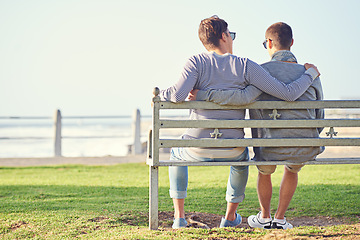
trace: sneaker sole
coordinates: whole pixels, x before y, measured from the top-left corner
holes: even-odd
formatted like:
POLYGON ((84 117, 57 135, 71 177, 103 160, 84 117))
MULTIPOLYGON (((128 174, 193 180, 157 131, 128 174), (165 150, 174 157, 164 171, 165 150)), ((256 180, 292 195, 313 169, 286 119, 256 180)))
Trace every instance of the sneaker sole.
POLYGON ((274 223, 273 223, 271 227, 273 229, 281 229, 285 230, 288 229, 292 229, 293 227, 294 226, 289 227, 286 227, 286 224, 274 223))

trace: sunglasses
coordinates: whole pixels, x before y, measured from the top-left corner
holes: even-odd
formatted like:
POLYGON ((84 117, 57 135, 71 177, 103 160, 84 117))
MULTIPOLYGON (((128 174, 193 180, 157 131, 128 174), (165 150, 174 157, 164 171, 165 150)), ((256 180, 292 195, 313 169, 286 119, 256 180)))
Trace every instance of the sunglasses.
POLYGON ((236 34, 235 32, 229 32, 230 36, 231 36, 232 40, 235 40, 236 34))
POLYGON ((271 41, 273 40, 269 39, 266 39, 263 43, 264 48, 267 49, 267 45, 266 44, 268 40, 271 41))

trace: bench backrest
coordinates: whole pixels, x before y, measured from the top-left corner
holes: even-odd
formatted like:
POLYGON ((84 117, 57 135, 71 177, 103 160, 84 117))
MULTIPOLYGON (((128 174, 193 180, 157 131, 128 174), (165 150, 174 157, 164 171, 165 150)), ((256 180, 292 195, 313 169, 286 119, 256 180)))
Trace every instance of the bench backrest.
POLYGON ((159 91, 156 87, 154 91, 153 106, 152 132, 148 146, 148 164, 152 166, 161 166, 159 159, 159 151, 161 148, 182 147, 262 147, 321 146, 360 146, 360 136, 342 138, 336 137, 336 127, 347 127, 360 128, 360 119, 343 116, 336 119, 307 119, 301 120, 297 119, 291 120, 280 120, 276 118, 277 110, 284 109, 354 109, 359 112, 360 106, 360 100, 335 100, 313 101, 298 101, 294 102, 276 101, 259 101, 251 104, 239 106, 224 106, 209 102, 201 101, 194 101, 178 103, 174 103, 166 101, 161 101, 158 95, 159 91), (216 134, 216 129, 227 128, 324 128, 327 136, 322 138, 293 138, 261 139, 257 138, 231 139, 212 138, 184 140, 185 139, 160 139, 160 129, 165 129, 167 128, 206 128, 215 129, 214 134, 216 134), (271 120, 252 120, 248 119, 240 120, 192 120, 184 119, 168 120, 160 118, 160 111, 166 109, 211 109, 215 110, 246 109, 269 109, 273 110, 274 118, 271 120))

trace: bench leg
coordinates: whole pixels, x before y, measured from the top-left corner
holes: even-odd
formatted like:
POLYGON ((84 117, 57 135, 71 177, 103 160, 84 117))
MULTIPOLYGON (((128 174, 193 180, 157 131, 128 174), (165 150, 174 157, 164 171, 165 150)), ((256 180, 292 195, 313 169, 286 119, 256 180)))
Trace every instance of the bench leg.
POLYGON ((159 170, 157 166, 150 166, 150 173, 149 181, 150 179, 149 190, 149 229, 152 230, 157 230, 158 228, 158 170, 159 170))

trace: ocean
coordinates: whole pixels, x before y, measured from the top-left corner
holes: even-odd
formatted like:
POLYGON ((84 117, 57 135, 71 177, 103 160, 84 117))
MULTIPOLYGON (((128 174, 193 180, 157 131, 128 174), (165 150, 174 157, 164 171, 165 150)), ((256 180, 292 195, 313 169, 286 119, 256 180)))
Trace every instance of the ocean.
MULTIPOLYGON (((62 118, 62 156, 67 157, 89 157, 114 156, 123 156, 128 154, 128 145, 133 143, 132 128, 132 118, 88 119, 70 119, 62 118)), ((54 156, 54 134, 55 132, 53 120, 49 118, 39 119, 33 119, 26 118, 22 119, 0 119, 0 158, 44 157, 50 157, 54 156)), ((146 142, 149 127, 142 123, 141 134, 141 142, 146 142)), ((145 121, 150 121, 150 118, 145 121)))

